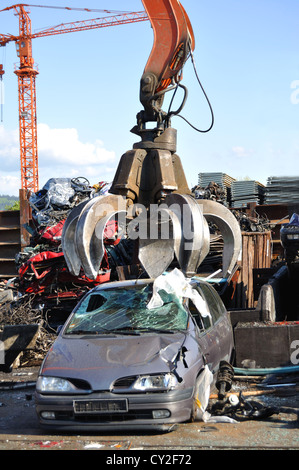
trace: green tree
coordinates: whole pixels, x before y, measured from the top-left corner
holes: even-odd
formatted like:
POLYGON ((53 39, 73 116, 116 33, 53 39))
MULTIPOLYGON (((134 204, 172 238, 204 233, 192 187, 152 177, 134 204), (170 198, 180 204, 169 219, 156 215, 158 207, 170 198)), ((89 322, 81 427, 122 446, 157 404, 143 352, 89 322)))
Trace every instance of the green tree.
POLYGON ((6 205, 4 210, 20 210, 20 202, 21 201, 17 200, 13 202, 14 203, 10 205, 6 205))

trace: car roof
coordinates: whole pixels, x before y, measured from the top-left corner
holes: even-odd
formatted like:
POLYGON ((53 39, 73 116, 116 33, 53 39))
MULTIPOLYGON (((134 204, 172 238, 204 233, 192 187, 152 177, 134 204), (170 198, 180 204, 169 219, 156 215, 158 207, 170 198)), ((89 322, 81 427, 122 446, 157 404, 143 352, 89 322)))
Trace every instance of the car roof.
POLYGON ((92 289, 92 292, 114 288, 119 287, 128 287, 136 285, 143 285, 150 284, 154 282, 154 279, 129 279, 131 280, 113 281, 109 282, 99 285, 92 289))
MULTIPOLYGON (((108 282, 97 286, 90 291, 91 292, 95 292, 103 290, 115 288, 130 287, 136 285, 144 285, 151 284, 156 280, 152 278, 146 279, 143 278, 141 279, 120 280, 108 282)), ((190 278, 190 281, 191 285, 209 284, 206 282, 202 279, 190 278)))

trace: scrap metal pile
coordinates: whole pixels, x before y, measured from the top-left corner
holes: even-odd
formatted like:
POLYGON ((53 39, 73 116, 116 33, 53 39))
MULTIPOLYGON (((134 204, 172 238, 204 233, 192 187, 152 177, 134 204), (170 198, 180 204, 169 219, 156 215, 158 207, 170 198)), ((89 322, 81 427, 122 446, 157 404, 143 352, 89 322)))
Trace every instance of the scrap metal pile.
POLYGON ((116 276, 115 271, 115 264, 121 265, 128 264, 128 250, 123 248, 126 242, 119 233, 117 223, 112 220, 106 228, 104 241, 106 250, 99 273, 96 279, 91 280, 81 271, 77 277, 70 273, 67 267, 61 244, 61 238, 64 224, 70 211, 83 201, 105 194, 109 188, 109 184, 102 182, 92 187, 85 178, 70 179, 66 178, 51 178, 40 191, 31 195, 29 199, 29 203, 32 209, 32 223, 27 228, 31 235, 31 244, 16 256, 16 263, 18 275, 13 281, 13 286, 20 296, 31 296, 32 302, 31 308, 64 310, 69 312, 83 294, 89 289, 116 276))
POLYGON ((200 185, 198 185, 192 188, 192 194, 194 195, 195 199, 209 199, 222 204, 227 205, 227 194, 224 188, 220 186, 220 185, 213 181, 212 181, 208 183, 208 185, 204 187, 200 185))
MULTIPOLYGON (((47 316, 42 309, 38 308, 35 294, 20 296, 16 296, 16 300, 9 302, 2 302, 0 305, 0 335, 3 336, 4 329, 9 325, 20 325, 22 334, 27 335, 26 327, 32 325, 38 325, 38 333, 36 336, 31 348, 26 349, 21 347, 18 351, 18 345, 12 345, 16 352, 14 356, 17 356, 17 364, 24 366, 33 366, 40 363, 44 358, 57 336, 56 331, 50 327, 47 321, 47 316)), ((6 356, 6 361, 8 361, 8 371, 14 360, 9 361, 8 353, 6 356)), ((0 371, 4 368, 0 365, 0 371)), ((6 365, 5 363, 4 370, 6 370, 6 365)))
POLYGON ((32 236, 30 246, 25 248, 24 252, 19 253, 16 258, 18 273, 18 289, 21 294, 30 293, 46 295, 49 300, 53 296, 57 299, 65 297, 78 297, 79 286, 93 286, 101 281, 103 276, 109 277, 109 267, 107 257, 103 264, 103 274, 95 281, 91 282, 83 275, 75 279, 67 270, 61 246, 61 237, 64 223, 71 209, 84 200, 94 196, 96 189, 89 186, 88 180, 61 178, 57 179, 51 178, 40 191, 31 195, 29 201, 32 211, 32 226, 27 228, 32 236))
POLYGON ((231 206, 231 186, 235 179, 225 173, 217 172, 209 172, 205 173, 199 173, 198 178, 198 186, 205 189, 207 193, 211 192, 211 198, 217 201, 222 203, 227 206, 231 206))
POLYGON ((88 290, 99 284, 118 278, 117 268, 129 265, 132 258, 132 251, 130 242, 119 231, 116 221, 112 220, 106 225, 104 242, 105 252, 97 278, 90 280, 82 270, 77 277, 69 272, 62 249, 61 240, 64 224, 71 210, 82 202, 106 194, 109 190, 109 184, 101 182, 93 186, 84 178, 71 179, 67 178, 51 178, 39 192, 31 194, 29 201, 32 211, 32 222, 26 227, 30 234, 31 243, 24 250, 16 255, 17 276, 0 287, 2 294, 10 293, 0 301, 0 327, 6 325, 39 325, 39 333, 33 351, 27 351, 22 360, 31 364, 42 360, 57 335, 57 326, 63 324, 78 301, 88 290))
POLYGON ((263 232, 271 230, 273 226, 270 221, 266 215, 259 215, 256 211, 254 216, 250 216, 243 212, 235 209, 232 212, 238 221, 240 226, 241 230, 245 232, 263 232))
POLYGON ((292 272, 295 268, 297 272, 299 264, 299 215, 295 213, 291 216, 289 223, 283 224, 280 231, 280 237, 281 243, 284 249, 284 254, 288 268, 292 270, 292 272))

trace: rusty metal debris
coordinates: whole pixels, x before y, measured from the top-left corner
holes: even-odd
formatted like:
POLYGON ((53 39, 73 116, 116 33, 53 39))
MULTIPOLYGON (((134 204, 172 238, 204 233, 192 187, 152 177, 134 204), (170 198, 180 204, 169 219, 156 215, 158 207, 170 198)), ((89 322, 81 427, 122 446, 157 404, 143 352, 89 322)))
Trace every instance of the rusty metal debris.
POLYGON ((275 407, 265 405, 259 401, 245 398, 241 390, 238 395, 231 395, 227 398, 223 400, 217 402, 211 406, 210 411, 213 416, 227 416, 238 421, 241 421, 247 419, 264 419, 268 418, 274 414, 279 414, 279 409, 275 407))
POLYGON ((47 311, 45 315, 43 310, 37 307, 35 294, 28 294, 12 302, 0 304, 0 330, 4 331, 5 326, 12 325, 18 325, 22 326, 31 325, 38 325, 38 334, 32 349, 24 350, 20 349, 18 356, 19 356, 19 364, 23 366, 30 364, 30 365, 39 364, 53 343, 56 337, 56 331, 50 327, 47 321, 47 311))
POLYGON ((243 212, 235 209, 232 212, 238 221, 239 224, 242 231, 247 232, 263 232, 271 230, 273 226, 270 221, 266 215, 259 215, 255 210, 255 216, 250 216, 243 212))
POLYGON ((227 192, 217 183, 213 181, 212 181, 205 187, 203 187, 199 185, 194 186, 191 190, 193 195, 194 195, 195 199, 210 199, 216 202, 218 202, 222 204, 227 205, 227 192))

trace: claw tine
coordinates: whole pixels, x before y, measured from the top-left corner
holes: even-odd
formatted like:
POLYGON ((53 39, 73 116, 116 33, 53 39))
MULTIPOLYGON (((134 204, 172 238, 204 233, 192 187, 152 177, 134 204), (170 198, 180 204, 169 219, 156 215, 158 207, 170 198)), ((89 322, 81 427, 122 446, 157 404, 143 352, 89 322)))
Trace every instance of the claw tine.
POLYGON ((81 262, 76 248, 75 241, 75 234, 77 222, 81 212, 87 203, 89 201, 83 201, 83 202, 74 207, 67 218, 64 224, 63 228, 61 241, 62 249, 67 266, 71 274, 78 276, 80 271, 81 266, 81 262))
POLYGON ((210 232, 207 220, 203 216, 203 231, 204 233, 203 238, 203 242, 202 249, 200 253, 198 264, 199 267, 209 253, 210 249, 210 232))
POLYGON ((173 193, 166 197, 165 202, 169 207, 171 211, 175 213, 180 222, 181 230, 181 243, 176 245, 176 255, 181 268, 185 275, 189 277, 195 274, 200 263, 209 247, 209 235, 207 238, 207 229, 200 206, 195 201, 192 196, 173 193))
POLYGON ((125 214, 125 210, 118 210, 125 205, 123 196, 109 195, 97 197, 90 201, 85 207, 81 213, 77 223, 75 237, 75 243, 78 254, 81 261, 84 272, 89 279, 96 279, 98 274, 105 251, 103 237, 105 226, 108 221, 117 214, 125 214))
POLYGON ((139 237, 139 252, 138 254, 140 262, 147 273, 151 278, 155 278, 162 274, 166 270, 173 260, 175 251, 175 245, 176 241, 175 234, 174 217, 167 208, 158 208, 159 212, 161 215, 161 219, 157 219, 157 214, 152 212, 147 221, 147 235, 154 232, 156 236, 139 237))
POLYGON ((224 243, 222 262, 223 265, 222 270, 222 276, 225 278, 229 276, 237 262, 241 250, 242 242, 241 230, 238 221, 231 212, 231 211, 221 204, 214 201, 202 199, 197 203, 202 205, 204 217, 209 221, 214 222, 218 227, 222 235, 224 243))

